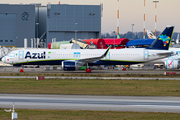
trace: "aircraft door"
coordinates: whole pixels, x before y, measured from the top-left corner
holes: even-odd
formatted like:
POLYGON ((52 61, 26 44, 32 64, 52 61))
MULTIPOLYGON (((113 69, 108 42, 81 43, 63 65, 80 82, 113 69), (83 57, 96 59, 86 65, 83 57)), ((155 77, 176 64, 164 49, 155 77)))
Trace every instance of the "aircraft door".
POLYGON ((21 60, 25 59, 24 58, 24 51, 19 51, 18 59, 21 60))
POLYGON ((143 51, 144 60, 145 59, 149 59, 149 51, 143 51))

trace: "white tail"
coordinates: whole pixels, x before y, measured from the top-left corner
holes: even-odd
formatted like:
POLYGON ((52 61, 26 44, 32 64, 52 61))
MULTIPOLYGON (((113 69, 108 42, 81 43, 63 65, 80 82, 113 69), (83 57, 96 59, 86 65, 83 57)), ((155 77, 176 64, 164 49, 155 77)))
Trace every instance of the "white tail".
POLYGON ((176 44, 179 44, 179 33, 176 40, 176 44))
POLYGON ((156 39, 156 38, 153 33, 149 30, 147 30, 147 35, 149 39, 156 39))

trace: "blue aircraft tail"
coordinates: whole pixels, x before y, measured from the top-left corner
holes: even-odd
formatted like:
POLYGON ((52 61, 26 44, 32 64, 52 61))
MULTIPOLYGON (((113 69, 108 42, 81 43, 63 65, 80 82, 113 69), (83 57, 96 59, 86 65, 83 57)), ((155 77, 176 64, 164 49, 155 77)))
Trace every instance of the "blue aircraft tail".
POLYGON ((167 26, 164 31, 160 34, 158 38, 155 40, 154 41, 151 45, 151 46, 146 49, 152 49, 165 50, 169 50, 169 46, 170 46, 173 34, 174 28, 174 26, 167 26))

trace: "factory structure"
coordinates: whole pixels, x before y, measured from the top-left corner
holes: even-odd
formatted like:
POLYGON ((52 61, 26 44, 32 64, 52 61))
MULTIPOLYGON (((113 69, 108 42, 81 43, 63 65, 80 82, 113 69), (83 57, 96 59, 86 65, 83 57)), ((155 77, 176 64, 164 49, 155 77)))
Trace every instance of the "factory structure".
POLYGON ((0 4, 0 46, 11 47, 11 46, 18 47, 24 47, 24 39, 27 38, 27 47, 33 47, 31 46, 37 47, 37 45, 41 45, 41 47, 47 47, 49 43, 53 40, 57 41, 64 41, 74 39, 91 39, 100 38, 101 34, 101 25, 102 9, 102 5, 79 5, 57 4, 48 4, 47 6, 43 6, 40 4, 0 4))

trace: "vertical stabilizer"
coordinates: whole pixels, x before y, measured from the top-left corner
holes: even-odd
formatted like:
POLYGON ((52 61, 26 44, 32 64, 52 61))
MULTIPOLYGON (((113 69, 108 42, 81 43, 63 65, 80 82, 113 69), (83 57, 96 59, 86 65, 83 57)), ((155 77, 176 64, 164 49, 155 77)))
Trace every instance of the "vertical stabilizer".
POLYGON ((168 50, 171 42, 174 29, 174 26, 167 26, 165 29, 159 36, 151 45, 148 49, 155 49, 164 50, 168 50))
POLYGON ((147 35, 149 39, 156 39, 156 38, 153 33, 149 30, 147 30, 147 35))
POLYGON ((176 44, 179 44, 179 33, 176 40, 176 44))
POLYGON ((120 39, 121 38, 120 35, 119 33, 117 38, 120 39))

